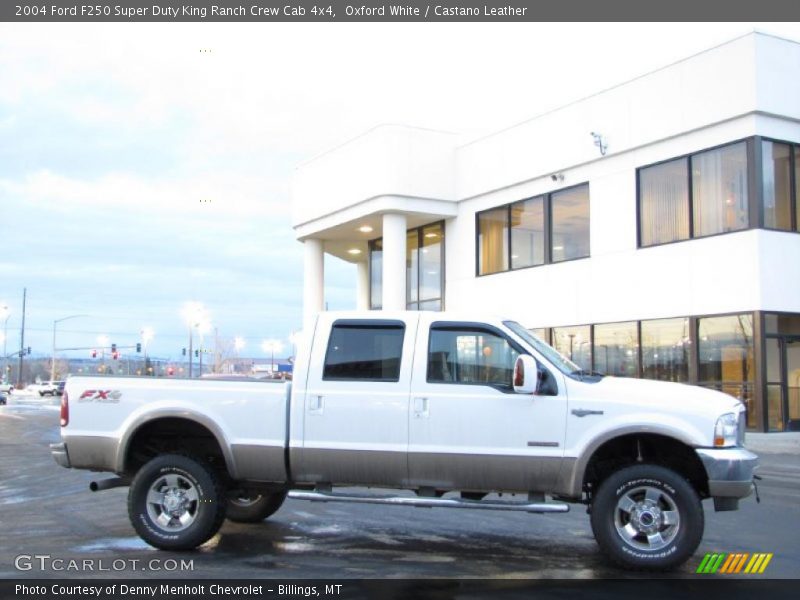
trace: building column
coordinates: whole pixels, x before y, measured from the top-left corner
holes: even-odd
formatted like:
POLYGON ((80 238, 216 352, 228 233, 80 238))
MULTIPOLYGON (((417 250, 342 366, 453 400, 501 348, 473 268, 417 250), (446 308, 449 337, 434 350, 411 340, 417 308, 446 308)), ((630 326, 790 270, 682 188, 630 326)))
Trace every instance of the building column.
POLYGON ((316 313, 321 312, 324 308, 324 259, 323 242, 319 239, 309 238, 304 241, 304 273, 303 306, 303 318, 304 328, 308 329, 316 313))
POLYGON ((405 215, 390 213, 383 215, 383 280, 382 284, 383 292, 382 306, 384 310, 406 310, 406 286, 407 222, 405 215))
POLYGON ((356 306, 358 310, 369 310, 369 289, 370 285, 369 278, 369 265, 368 261, 357 262, 357 275, 356 298, 356 306))

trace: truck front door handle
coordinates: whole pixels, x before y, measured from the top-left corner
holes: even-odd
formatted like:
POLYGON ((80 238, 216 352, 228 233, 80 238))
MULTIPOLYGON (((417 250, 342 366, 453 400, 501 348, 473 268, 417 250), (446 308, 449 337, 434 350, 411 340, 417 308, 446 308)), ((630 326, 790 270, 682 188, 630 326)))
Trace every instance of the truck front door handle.
POLYGON ((415 418, 419 418, 428 417, 429 412, 428 407, 428 397, 414 397, 414 414, 415 418))
POLYGON ((324 404, 322 395, 315 395, 311 397, 311 401, 309 404, 309 412, 318 413, 322 413, 323 411, 324 404))

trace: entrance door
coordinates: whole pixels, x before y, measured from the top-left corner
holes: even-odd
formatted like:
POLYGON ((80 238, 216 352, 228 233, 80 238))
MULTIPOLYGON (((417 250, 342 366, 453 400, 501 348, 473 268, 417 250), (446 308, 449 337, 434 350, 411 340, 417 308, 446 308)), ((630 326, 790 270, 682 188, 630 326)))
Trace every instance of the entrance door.
POLYGON ((767 356, 767 377, 768 429, 774 431, 800 431, 800 337, 796 336, 782 336, 766 338, 767 356))

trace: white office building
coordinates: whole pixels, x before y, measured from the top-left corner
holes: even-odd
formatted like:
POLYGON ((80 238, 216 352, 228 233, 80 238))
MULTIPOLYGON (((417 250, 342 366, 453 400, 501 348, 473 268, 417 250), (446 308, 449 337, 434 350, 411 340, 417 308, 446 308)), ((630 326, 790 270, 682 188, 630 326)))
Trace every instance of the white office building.
POLYGON ((530 328, 583 368, 624 376, 672 380, 716 388, 744 399, 751 431, 778 431, 800 427, 800 44, 756 32, 471 143, 460 144, 453 134, 399 126, 381 126, 299 167, 293 182, 294 226, 305 253, 305 313, 324 308, 324 253, 358 264, 354 288, 359 308, 479 311, 507 315, 530 328))

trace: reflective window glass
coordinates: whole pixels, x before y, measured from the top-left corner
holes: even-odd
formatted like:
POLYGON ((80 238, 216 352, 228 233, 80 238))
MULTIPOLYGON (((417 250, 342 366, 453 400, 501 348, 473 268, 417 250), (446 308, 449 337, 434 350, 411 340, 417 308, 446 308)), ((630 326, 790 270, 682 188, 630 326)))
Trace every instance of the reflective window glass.
POLYGON ((587 370, 591 370, 592 365, 591 354, 591 347, 590 328, 587 324, 586 326, 564 327, 552 328, 552 346, 561 354, 569 359, 581 368, 587 370))
POLYGON ((353 380, 398 381, 400 370, 404 333, 404 328, 402 324, 386 326, 362 325, 339 325, 335 323, 330 336, 325 359, 323 375, 323 380, 353 380))
POLYGON ((508 207, 503 207, 478 214, 478 272, 482 275, 508 270, 508 207))
POLYGON ((645 246, 689 239, 689 193, 688 158, 682 158, 639 170, 639 191, 640 243, 645 246))
POLYGON ((789 145, 766 141, 762 141, 763 183, 762 195, 765 227, 784 230, 791 230, 791 167, 790 160, 791 154, 789 145))
POLYGON ((556 262, 589 256, 590 251, 589 200, 589 185, 585 185, 552 194, 552 261, 556 262))
POLYGON ((544 196, 528 199, 511 205, 511 269, 545 264, 545 237, 544 196))
POLYGON ((689 351, 691 343, 688 318, 651 320, 641 322, 641 333, 642 377, 650 379, 679 382, 687 382, 689 378, 689 351))
POLYGON ((638 354, 638 330, 636 322, 594 325, 594 347, 593 351, 594 363, 594 370, 609 375, 629 377, 637 377, 639 361, 638 354))
POLYGON ((692 169, 692 188, 694 231, 695 237, 745 229, 749 224, 747 161, 746 144, 742 142, 693 155, 691 159, 692 169))
POLYGON ((504 337, 482 330, 439 328, 433 327, 430 334, 427 379, 430 383, 484 384, 511 390, 513 369, 519 354, 504 337))

